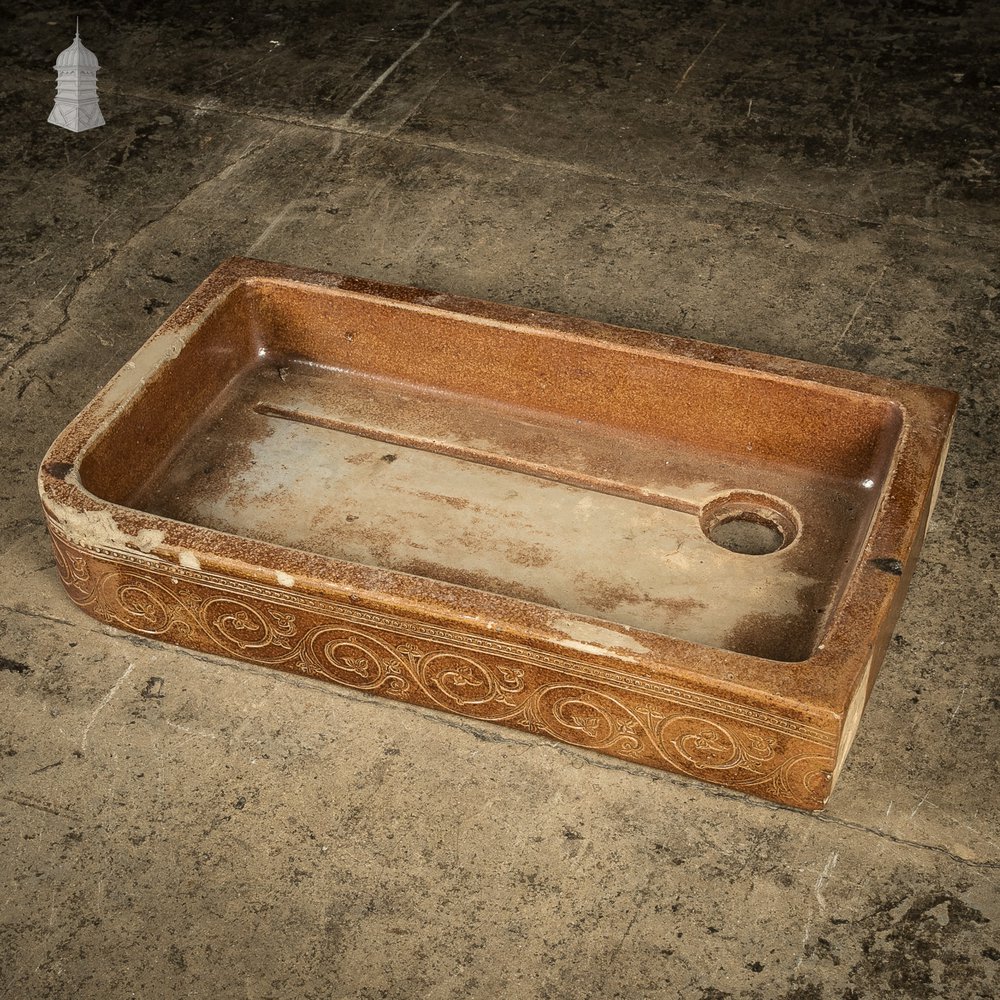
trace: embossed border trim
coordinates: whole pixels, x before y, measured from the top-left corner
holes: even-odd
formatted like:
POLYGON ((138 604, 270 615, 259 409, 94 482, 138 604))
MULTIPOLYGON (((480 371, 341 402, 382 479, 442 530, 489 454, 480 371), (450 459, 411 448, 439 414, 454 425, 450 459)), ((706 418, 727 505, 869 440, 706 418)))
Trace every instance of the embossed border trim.
POLYGON ((836 735, 820 728, 722 698, 563 655, 519 644, 364 608, 330 598, 302 594, 288 588, 267 585, 220 573, 186 567, 132 551, 80 545, 50 522, 48 531, 63 544, 84 554, 191 581, 220 591, 258 597, 273 602, 359 625, 368 625, 406 637, 434 640, 473 652, 486 652, 515 661, 549 668, 587 680, 592 680, 623 690, 655 695, 740 721, 750 722, 776 732, 795 736, 833 748, 837 745, 836 735))
POLYGON ((264 585, 116 550, 85 547, 55 531, 51 532, 58 570, 69 595, 83 610, 105 623, 180 645, 314 677, 395 699, 547 735, 556 740, 806 808, 822 807, 831 788, 834 748, 826 732, 821 740, 707 706, 691 707, 687 691, 661 684, 657 692, 620 685, 620 673, 503 641, 480 643, 476 636, 264 585))

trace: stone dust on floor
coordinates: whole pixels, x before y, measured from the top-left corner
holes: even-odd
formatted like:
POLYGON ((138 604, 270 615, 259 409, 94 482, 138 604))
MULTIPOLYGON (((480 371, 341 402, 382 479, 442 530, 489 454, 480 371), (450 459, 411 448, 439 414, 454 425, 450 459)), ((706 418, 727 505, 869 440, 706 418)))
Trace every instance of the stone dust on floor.
POLYGON ((104 127, 76 134, 45 123, 55 92, 54 56, 71 42, 76 10, 27 2, 4 24, 0 144, 6 214, 0 240, 0 390, 7 434, 0 455, 0 995, 12 997, 733 998, 992 997, 1000 993, 1000 804, 994 779, 1000 740, 997 636, 998 272, 997 14, 991 4, 712 3, 460 2, 360 5, 219 4, 205 13, 174 2, 95 5, 80 13, 83 42, 98 55, 104 127), (86 618, 62 594, 37 500, 35 470, 50 441, 220 259, 236 253, 571 314, 953 388, 963 396, 937 509, 899 624, 845 771, 825 814, 811 816, 535 738, 129 637, 86 618))

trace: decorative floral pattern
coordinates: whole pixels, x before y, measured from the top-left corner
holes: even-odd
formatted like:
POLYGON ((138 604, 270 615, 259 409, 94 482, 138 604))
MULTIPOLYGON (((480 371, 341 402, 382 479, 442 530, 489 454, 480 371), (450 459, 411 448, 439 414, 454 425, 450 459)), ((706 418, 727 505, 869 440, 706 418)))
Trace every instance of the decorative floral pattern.
POLYGON ((808 808, 824 804, 834 765, 834 738, 828 734, 774 717, 712 698, 695 715, 690 707, 696 696, 683 691, 644 690, 613 670, 487 639, 381 613, 366 612, 330 599, 298 600, 279 590, 145 559, 138 555, 84 550, 51 531, 61 579, 73 600, 85 611, 108 624, 206 652, 230 656, 482 720, 501 723, 584 747, 808 808))

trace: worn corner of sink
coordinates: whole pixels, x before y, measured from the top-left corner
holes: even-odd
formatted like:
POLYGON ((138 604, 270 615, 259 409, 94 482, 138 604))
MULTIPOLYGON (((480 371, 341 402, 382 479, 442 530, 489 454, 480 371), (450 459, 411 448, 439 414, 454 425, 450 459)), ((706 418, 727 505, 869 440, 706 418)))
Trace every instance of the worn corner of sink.
MULTIPOLYGON (((112 512, 106 508, 92 509, 79 509, 60 502, 48 496, 45 503, 48 516, 76 543, 86 548, 104 548, 151 553, 165 542, 165 534, 162 530, 151 528, 142 528, 133 533, 125 530, 118 524, 112 512)), ((194 553, 186 553, 190 557, 194 553)))

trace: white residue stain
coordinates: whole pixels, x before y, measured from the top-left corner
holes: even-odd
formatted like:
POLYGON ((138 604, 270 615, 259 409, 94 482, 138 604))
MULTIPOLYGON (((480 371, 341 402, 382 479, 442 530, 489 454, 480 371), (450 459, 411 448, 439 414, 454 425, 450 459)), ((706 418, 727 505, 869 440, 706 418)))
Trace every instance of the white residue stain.
POLYGON ((78 510, 46 497, 46 505, 54 518, 74 541, 81 545, 151 552, 164 541, 164 533, 158 529, 142 528, 134 535, 128 534, 120 528, 109 510, 78 510))
POLYGON ((586 622, 572 619, 559 619, 552 623, 554 628, 570 638, 563 644, 580 651, 594 653, 606 653, 610 648, 617 651, 626 650, 641 654, 650 653, 649 649, 630 636, 617 630, 586 622))

